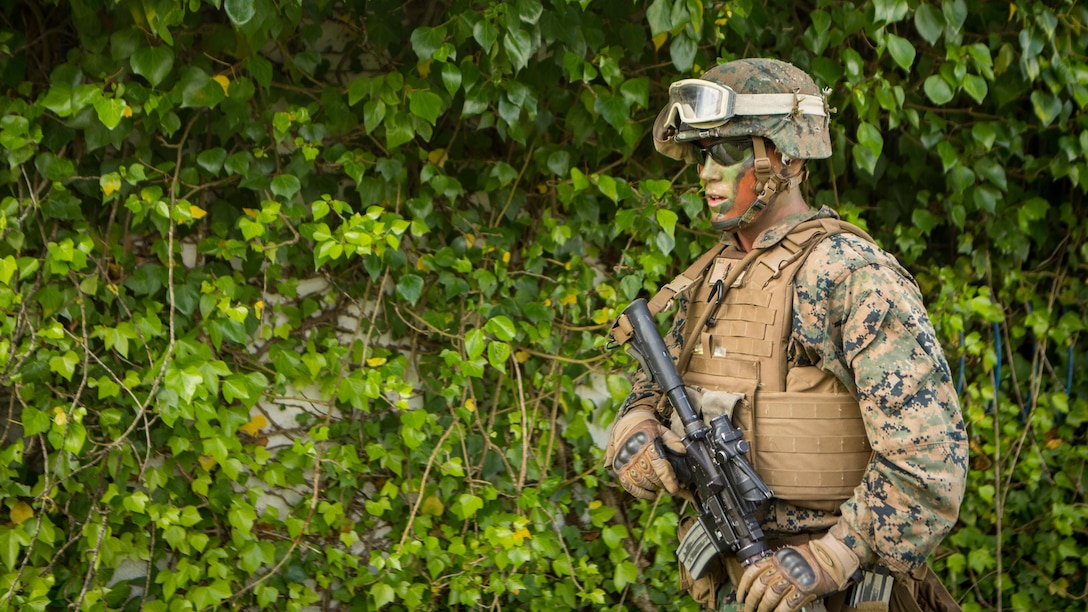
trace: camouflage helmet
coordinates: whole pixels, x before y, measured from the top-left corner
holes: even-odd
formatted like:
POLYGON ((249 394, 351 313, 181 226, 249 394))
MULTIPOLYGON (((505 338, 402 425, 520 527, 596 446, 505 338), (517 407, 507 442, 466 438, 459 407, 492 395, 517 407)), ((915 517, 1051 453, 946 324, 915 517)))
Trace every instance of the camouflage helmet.
POLYGON ((659 152, 675 159, 698 162, 696 148, 688 144, 703 139, 731 139, 759 136, 771 140, 779 151, 794 159, 820 159, 830 157, 829 109, 825 97, 809 75, 791 64, 774 59, 751 58, 732 61, 711 68, 698 79, 679 80, 670 87, 670 101, 655 120, 653 131, 655 146, 659 152), (704 93, 697 95, 684 91, 708 87, 706 82, 712 83, 715 90, 709 97, 704 93), (701 121, 692 120, 701 111, 706 112, 708 106, 721 112, 713 112, 701 121))

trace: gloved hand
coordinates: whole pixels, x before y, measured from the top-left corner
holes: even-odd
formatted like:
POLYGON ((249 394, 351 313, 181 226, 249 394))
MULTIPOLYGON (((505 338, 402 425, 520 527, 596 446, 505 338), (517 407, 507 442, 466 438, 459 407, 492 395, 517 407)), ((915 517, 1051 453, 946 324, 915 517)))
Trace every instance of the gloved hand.
POLYGON ((845 544, 827 533, 822 537, 799 546, 782 548, 751 565, 743 575, 737 589, 737 601, 745 603, 744 612, 795 612, 818 597, 843 590, 859 568, 859 559, 845 544))
POLYGON ((679 437, 660 422, 651 410, 643 408, 630 411, 613 424, 605 457, 606 466, 616 472, 623 488, 633 495, 643 499, 654 499, 657 491, 663 488, 673 495, 682 494, 682 490, 667 459, 657 452, 655 441, 658 437, 670 449, 679 453, 687 453, 679 437))

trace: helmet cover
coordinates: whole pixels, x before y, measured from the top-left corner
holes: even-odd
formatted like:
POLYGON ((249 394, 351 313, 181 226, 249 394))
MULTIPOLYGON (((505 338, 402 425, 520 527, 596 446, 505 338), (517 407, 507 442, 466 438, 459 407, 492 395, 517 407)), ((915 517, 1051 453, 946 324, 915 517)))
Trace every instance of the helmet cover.
POLYGON ((803 104, 797 101, 788 106, 793 110, 781 108, 781 101, 776 101, 778 107, 764 114, 739 113, 714 126, 695 127, 684 123, 673 125, 676 114, 672 100, 658 115, 653 128, 653 136, 656 149, 667 157, 699 163, 697 147, 687 144, 702 139, 737 139, 758 136, 771 140, 780 152, 793 159, 823 159, 832 154, 829 127, 829 109, 824 95, 808 74, 789 63, 768 58, 750 58, 736 60, 716 66, 703 74, 700 78, 732 89, 741 99, 754 94, 787 94, 804 97, 803 104))

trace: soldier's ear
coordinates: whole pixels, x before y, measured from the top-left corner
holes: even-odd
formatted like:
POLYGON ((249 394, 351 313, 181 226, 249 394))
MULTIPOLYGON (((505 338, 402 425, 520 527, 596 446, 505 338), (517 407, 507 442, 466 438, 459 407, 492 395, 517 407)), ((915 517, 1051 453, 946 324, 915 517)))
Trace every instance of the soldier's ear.
POLYGON ((767 148, 768 156, 772 161, 775 171, 787 175, 792 175, 802 170, 807 160, 801 159, 794 159, 779 151, 771 141, 765 140, 767 148))

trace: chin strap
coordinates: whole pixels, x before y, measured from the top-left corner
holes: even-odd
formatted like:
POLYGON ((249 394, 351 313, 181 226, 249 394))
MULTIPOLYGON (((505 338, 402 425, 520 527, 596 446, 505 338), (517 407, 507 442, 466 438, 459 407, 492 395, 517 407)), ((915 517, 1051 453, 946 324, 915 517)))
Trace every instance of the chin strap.
POLYGON ((741 216, 721 221, 712 221, 712 227, 719 231, 729 231, 742 229, 750 224, 760 212, 772 205, 780 193, 796 187, 807 178, 807 167, 803 166, 799 172, 793 175, 775 174, 768 155, 763 137, 753 137, 754 161, 754 170, 757 183, 755 189, 760 194, 741 216))

